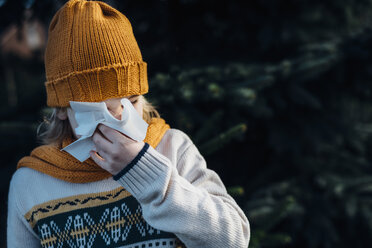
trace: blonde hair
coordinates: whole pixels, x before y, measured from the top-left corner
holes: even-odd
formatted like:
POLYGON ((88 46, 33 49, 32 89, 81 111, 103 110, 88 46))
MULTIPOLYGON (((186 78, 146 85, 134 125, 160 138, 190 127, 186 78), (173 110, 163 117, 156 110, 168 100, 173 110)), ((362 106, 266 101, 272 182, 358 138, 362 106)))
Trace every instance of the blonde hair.
MULTIPOLYGON (((73 132, 70 124, 68 119, 62 120, 57 117, 57 114, 62 111, 62 112, 67 111, 67 107, 62 108, 53 108, 51 113, 48 117, 44 117, 43 122, 39 126, 37 130, 37 135, 39 140, 44 144, 61 144, 63 140, 67 137, 73 137, 73 132)), ((156 108, 141 94, 138 100, 143 102, 143 118, 148 124, 152 118, 160 118, 160 115, 156 108)))

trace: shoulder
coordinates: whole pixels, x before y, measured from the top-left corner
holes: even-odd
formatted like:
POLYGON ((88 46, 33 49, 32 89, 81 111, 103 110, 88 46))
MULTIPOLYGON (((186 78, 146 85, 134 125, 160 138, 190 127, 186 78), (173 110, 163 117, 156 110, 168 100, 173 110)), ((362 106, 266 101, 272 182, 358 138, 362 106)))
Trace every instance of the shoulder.
POLYGON ((11 179, 10 184, 10 193, 15 193, 19 195, 27 197, 35 194, 35 192, 41 193, 41 192, 53 189, 48 186, 52 185, 57 180, 48 175, 27 167, 23 167, 16 170, 11 179))
POLYGON ((34 184, 41 181, 39 180, 43 178, 43 174, 35 170, 26 167, 22 167, 22 168, 17 169, 13 175, 12 176, 10 183, 10 188, 13 189, 22 190, 20 189, 26 190, 30 187, 29 186, 34 184))
POLYGON ((13 202, 18 205, 20 210, 23 214, 30 210, 34 206, 53 200, 77 195, 103 192, 113 190, 120 186, 120 185, 111 178, 93 182, 85 183, 73 183, 61 180, 27 167, 20 168, 14 173, 10 182, 9 195, 9 199, 13 202))
POLYGON ((194 143, 192 141, 191 139, 187 134, 182 131, 178 129, 170 128, 172 129, 167 130, 167 131, 163 137, 159 145, 171 145, 174 147, 184 147, 186 148, 194 143))
POLYGON ((43 181, 43 174, 39 172, 29 168, 21 168, 16 170, 11 179, 9 187, 9 201, 16 205, 20 211, 24 214, 30 206, 27 206, 27 202, 33 202, 28 199, 34 195, 35 195, 35 185, 43 181))
POLYGON ((156 148, 156 150, 164 155, 173 161, 178 161, 179 158, 193 143, 191 139, 187 134, 182 131, 178 129, 170 128, 172 129, 167 130, 162 139, 156 148))

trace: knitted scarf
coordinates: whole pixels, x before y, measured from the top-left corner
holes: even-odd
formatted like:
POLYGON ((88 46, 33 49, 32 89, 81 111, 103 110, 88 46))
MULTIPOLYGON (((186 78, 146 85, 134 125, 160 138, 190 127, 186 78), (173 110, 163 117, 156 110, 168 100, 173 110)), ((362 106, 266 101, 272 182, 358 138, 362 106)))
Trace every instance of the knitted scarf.
MULTIPOLYGON (((18 162, 17 169, 23 167, 28 167, 62 180, 74 183, 84 183, 98 181, 111 177, 112 175, 99 166, 90 158, 82 163, 68 153, 60 149, 70 144, 75 140, 70 137, 63 140, 62 144, 56 145, 43 145, 36 148, 32 151, 30 155, 23 158, 18 162)), ((144 141, 154 148, 159 144, 166 131, 170 128, 168 124, 166 124, 164 120, 160 118, 152 118, 148 127, 146 137, 144 141)))

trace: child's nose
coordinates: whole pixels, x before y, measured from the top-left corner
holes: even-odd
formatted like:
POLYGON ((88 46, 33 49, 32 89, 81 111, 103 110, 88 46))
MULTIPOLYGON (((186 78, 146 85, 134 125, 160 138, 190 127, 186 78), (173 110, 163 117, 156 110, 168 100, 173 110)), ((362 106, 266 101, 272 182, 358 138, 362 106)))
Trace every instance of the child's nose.
POLYGON ((116 119, 121 120, 122 115, 123 107, 120 101, 120 100, 116 101, 105 101, 108 110, 116 119))

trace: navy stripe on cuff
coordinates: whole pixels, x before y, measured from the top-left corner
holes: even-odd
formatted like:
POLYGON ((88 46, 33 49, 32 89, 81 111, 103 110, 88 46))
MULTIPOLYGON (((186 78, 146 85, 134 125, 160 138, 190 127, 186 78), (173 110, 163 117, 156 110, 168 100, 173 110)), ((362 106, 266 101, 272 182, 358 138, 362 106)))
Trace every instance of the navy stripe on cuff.
POLYGON ((128 172, 134 165, 138 163, 138 162, 142 157, 148 149, 149 148, 149 144, 147 143, 145 143, 144 147, 142 149, 134 159, 125 167, 117 174, 113 176, 113 179, 117 181, 118 180, 128 172))

